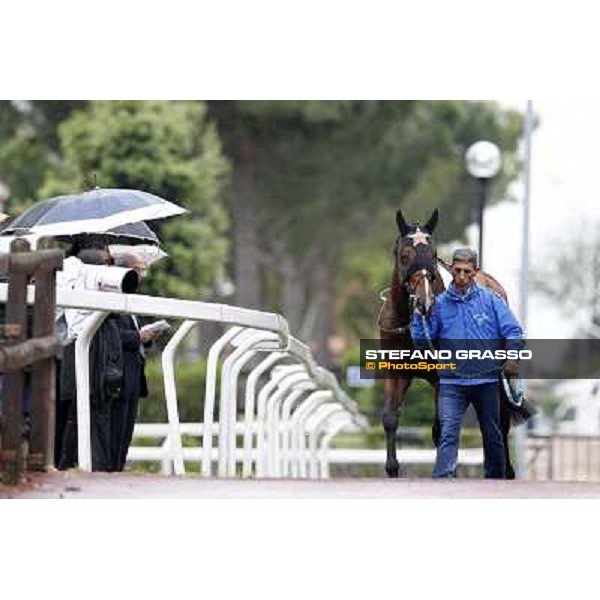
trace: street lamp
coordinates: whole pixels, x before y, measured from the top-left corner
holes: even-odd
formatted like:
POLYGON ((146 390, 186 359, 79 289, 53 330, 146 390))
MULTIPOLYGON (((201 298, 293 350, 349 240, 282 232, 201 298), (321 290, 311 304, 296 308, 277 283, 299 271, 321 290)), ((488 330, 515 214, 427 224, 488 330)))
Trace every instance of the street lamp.
POLYGON ((10 196, 10 190, 8 186, 0 178, 0 223, 8 217, 4 213, 4 205, 10 196))
POLYGON ((482 140, 474 143, 466 150, 465 159, 466 168, 470 175, 479 181, 479 266, 482 267, 483 263, 483 216, 489 184, 489 180, 495 176, 500 170, 502 162, 500 148, 491 142, 482 140))

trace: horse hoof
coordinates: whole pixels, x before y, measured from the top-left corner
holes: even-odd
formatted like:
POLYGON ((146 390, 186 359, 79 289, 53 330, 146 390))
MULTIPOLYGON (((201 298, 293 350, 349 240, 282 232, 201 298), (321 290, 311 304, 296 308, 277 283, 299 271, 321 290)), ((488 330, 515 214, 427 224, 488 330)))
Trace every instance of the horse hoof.
POLYGON ((438 420, 437 422, 437 419, 432 427, 432 440, 435 448, 438 448, 441 435, 441 428, 438 420))
POLYGON ((400 469, 399 463, 396 461, 387 461, 385 469, 388 477, 391 478, 397 478, 399 477, 400 469))

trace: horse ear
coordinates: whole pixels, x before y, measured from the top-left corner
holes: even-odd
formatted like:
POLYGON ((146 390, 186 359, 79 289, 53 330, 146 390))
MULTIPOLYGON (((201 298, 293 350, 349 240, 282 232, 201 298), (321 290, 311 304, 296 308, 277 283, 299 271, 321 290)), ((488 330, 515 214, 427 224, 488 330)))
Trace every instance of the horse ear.
POLYGON ((423 229, 427 231, 430 234, 432 234, 438 222, 439 211, 437 208, 433 211, 432 215, 428 221, 424 226, 423 229))
POLYGON ((401 236, 404 237, 407 233, 408 229, 408 225, 406 222, 400 209, 398 209, 396 215, 396 220, 401 236))

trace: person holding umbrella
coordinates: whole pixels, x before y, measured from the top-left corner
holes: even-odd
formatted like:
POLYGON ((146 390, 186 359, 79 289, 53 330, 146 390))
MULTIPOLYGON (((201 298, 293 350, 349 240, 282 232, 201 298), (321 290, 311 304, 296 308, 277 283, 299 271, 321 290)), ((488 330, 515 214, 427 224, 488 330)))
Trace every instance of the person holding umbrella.
MULTIPOLYGON (((123 383, 123 357, 119 329, 117 323, 118 316, 110 314, 101 324, 92 341, 90 349, 90 384, 92 471, 113 471, 113 464, 111 446, 111 424, 112 406, 118 399, 123 383)), ((62 366, 60 372, 60 392, 57 418, 58 468, 62 470, 75 467, 77 463, 77 400, 75 376, 75 341, 91 311, 70 309, 65 311, 65 318, 67 325, 67 343, 64 348, 62 366)), ((110 258, 106 247, 81 249, 76 258, 86 265, 110 265, 110 258)), ((74 289, 81 289, 82 278, 78 278, 74 285, 74 289)))
MULTIPOLYGON (((148 192, 132 189, 102 189, 97 187, 83 193, 50 198, 35 204, 3 228, 0 235, 5 236, 27 235, 34 237, 51 236, 60 240, 75 243, 75 251, 83 263, 110 265, 107 253, 99 248, 99 243, 105 248, 110 244, 147 243, 158 246, 157 236, 141 221, 161 219, 190 212, 184 208, 148 192)), ((111 456, 110 426, 106 424, 106 400, 119 394, 122 377, 122 347, 118 330, 114 341, 113 319, 107 319, 95 337, 90 354, 90 361, 97 361, 91 365, 91 380, 92 426, 92 469, 97 470, 111 470, 115 464, 111 456), (112 355, 110 347, 119 348, 112 355), (109 355, 116 360, 108 360, 109 355), (94 413, 99 418, 94 421, 94 413)), ((64 433, 57 435, 57 457, 60 468, 68 468, 76 465, 77 435, 75 392, 74 341, 86 317, 83 311, 64 311, 66 319, 60 314, 57 319, 64 333, 65 348, 63 362, 66 372, 61 374, 60 401, 68 400, 64 433)), ((82 271, 75 263, 73 273, 62 277, 63 282, 72 289, 105 289, 109 288, 82 284, 82 271)), ((111 290, 129 293, 135 291, 133 284, 129 289, 111 290)), ((110 425, 111 415, 109 409, 108 420, 110 425)))

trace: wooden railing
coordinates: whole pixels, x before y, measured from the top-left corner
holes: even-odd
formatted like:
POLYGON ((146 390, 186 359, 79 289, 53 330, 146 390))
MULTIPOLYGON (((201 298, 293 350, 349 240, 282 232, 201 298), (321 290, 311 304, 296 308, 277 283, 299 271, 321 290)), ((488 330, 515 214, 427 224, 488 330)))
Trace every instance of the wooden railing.
POLYGON ((56 385, 55 360, 60 352, 60 344, 55 335, 56 281, 56 271, 62 269, 63 255, 61 250, 52 249, 30 252, 26 242, 19 240, 11 246, 11 254, 0 254, 0 272, 7 278, 9 287, 6 305, 0 307, 4 309, 4 322, 0 331, 0 376, 2 380, 2 408, 0 424, 0 437, 1 443, 0 466, 3 482, 9 484, 17 483, 24 470, 46 470, 53 465, 54 450, 55 394, 56 385), (24 399, 25 377, 24 368, 31 364, 31 387, 30 426, 25 424, 23 403, 24 399), (27 308, 27 285, 32 279, 35 283, 35 301, 30 325, 27 308))

